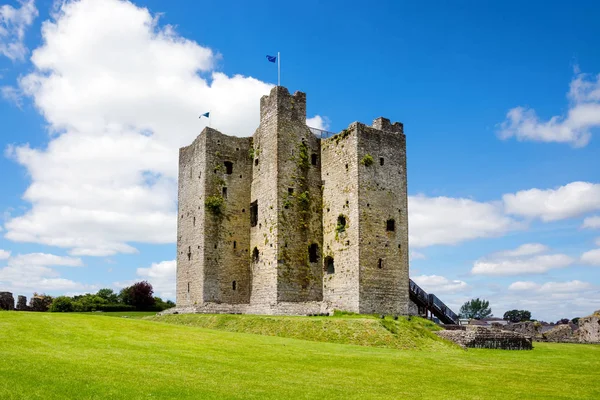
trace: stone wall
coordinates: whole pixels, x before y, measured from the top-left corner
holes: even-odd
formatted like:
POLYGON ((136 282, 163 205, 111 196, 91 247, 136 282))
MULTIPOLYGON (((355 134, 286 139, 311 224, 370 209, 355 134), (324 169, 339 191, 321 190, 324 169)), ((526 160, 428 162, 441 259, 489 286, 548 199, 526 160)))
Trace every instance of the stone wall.
POLYGON ((359 261, 359 229, 358 182, 358 133, 357 124, 352 124, 349 128, 321 142, 322 173, 323 185, 323 240, 324 274, 323 282, 324 300, 334 308, 354 312, 360 312, 359 283, 360 278, 359 261))
POLYGON ((250 189, 252 173, 252 160, 250 156, 251 139, 226 136, 213 129, 207 128, 204 132, 206 143, 205 147, 206 173, 204 192, 212 207, 205 205, 198 234, 204 237, 201 260, 204 276, 204 302, 230 303, 232 304, 249 303, 251 288, 250 253, 250 189))
POLYGON ((357 123, 358 137, 358 194, 359 222, 360 307, 360 313, 407 314, 409 301, 408 232, 406 161, 406 144, 402 125, 398 123, 391 125, 389 119, 379 118, 373 122, 373 128, 357 123))
POLYGON ((591 316, 580 318, 578 322, 579 328, 577 331, 576 336, 579 342, 586 343, 600 343, 600 310, 596 310, 591 316))
POLYGON ((20 295, 18 297, 16 308, 16 310, 21 311, 27 311, 28 309, 26 296, 20 295))
POLYGON ((0 292, 0 310, 14 310, 14 298, 11 292, 0 292))
POLYGON ((447 330, 435 332, 438 336, 451 341, 459 345, 464 348, 481 348, 492 349, 515 350, 532 350, 532 338, 519 333, 474 326, 476 327, 469 327, 465 330, 447 330))

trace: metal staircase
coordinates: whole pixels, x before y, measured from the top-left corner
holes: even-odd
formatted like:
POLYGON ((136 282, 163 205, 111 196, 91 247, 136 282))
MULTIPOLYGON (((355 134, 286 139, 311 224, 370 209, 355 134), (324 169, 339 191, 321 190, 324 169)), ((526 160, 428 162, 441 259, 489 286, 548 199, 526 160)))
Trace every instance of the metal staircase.
POLYGON ((459 317, 437 297, 433 294, 428 294, 413 281, 414 280, 409 279, 409 298, 419 307, 419 314, 428 318, 428 313, 437 317, 444 324, 459 324, 459 317))

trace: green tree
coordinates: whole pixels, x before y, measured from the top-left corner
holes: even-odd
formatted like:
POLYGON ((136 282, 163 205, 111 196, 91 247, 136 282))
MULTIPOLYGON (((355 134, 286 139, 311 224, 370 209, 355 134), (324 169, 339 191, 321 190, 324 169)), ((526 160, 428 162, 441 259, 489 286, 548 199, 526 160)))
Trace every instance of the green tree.
POLYGON ((100 297, 104 299, 110 304, 114 304, 119 303, 119 298, 117 294, 111 289, 107 288, 102 288, 104 289, 100 289, 97 293, 96 296, 100 297))
POLYGON ((155 300, 153 296, 153 289, 151 284, 146 281, 138 282, 129 287, 122 289, 119 295, 123 302, 123 303, 134 306, 138 310, 149 310, 153 308, 155 304, 155 300))
POLYGON ((530 321, 531 319, 531 312, 526 310, 518 310, 514 309, 516 310, 511 310, 504 313, 503 318, 503 319, 514 323, 526 321, 530 321))
POLYGON ((477 298, 469 301, 465 302, 461 308, 459 313, 461 318, 480 319, 493 316, 491 308, 489 306, 489 301, 483 300, 477 298))
POLYGON ((73 305, 72 299, 70 297, 66 296, 60 296, 53 299, 49 309, 50 312, 71 312, 74 310, 73 305))

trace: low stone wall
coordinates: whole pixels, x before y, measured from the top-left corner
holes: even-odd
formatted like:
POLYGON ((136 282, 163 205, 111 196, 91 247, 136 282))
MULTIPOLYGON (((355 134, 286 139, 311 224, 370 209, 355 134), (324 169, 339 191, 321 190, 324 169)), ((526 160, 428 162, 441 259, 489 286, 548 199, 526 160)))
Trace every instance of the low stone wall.
POLYGON ((0 292, 0 310, 14 310, 14 298, 11 292, 0 292))
POLYGON ((332 310, 323 302, 319 301, 313 302, 280 302, 276 304, 262 304, 258 305, 250 304, 230 304, 206 303, 192 307, 175 307, 161 312, 161 315, 194 313, 209 314, 247 314, 270 315, 312 315, 331 314, 332 310))
POLYGON ((532 350, 532 338, 522 334, 514 332, 475 326, 476 327, 469 327, 465 330, 447 330, 435 332, 438 336, 454 342, 464 348, 480 348, 493 349, 516 350, 532 350))

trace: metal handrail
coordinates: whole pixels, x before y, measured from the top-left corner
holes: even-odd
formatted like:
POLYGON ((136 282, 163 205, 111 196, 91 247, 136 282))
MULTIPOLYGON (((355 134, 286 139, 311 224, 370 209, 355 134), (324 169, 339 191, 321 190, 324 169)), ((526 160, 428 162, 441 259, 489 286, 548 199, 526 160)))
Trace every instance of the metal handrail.
POLYGON ((337 134, 337 133, 324 130, 307 126, 312 133, 318 138, 322 139, 326 139, 333 136, 337 134))

